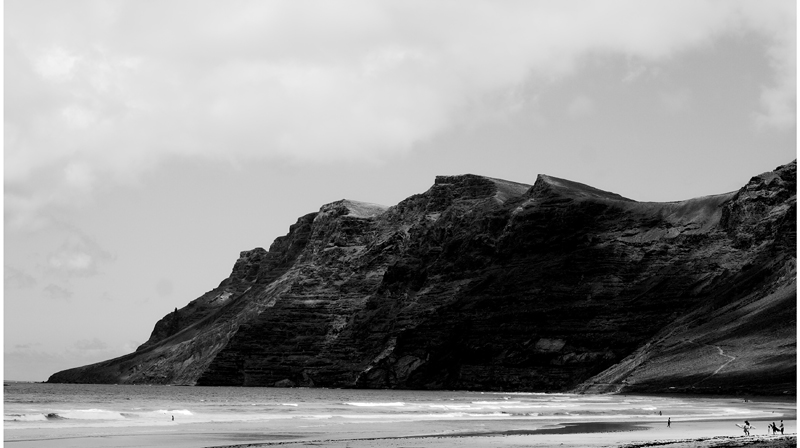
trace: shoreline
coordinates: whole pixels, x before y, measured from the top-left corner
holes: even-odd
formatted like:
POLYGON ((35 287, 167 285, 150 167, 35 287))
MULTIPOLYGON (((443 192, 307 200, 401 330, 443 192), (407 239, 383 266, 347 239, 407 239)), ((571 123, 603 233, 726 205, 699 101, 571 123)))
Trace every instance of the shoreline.
POLYGON ((679 448, 729 448, 740 447, 763 448, 783 448, 797 446, 797 434, 721 436, 673 439, 669 438, 661 438, 644 441, 629 442, 608 440, 604 436, 599 444, 586 438, 593 435, 609 433, 567 433, 580 440, 541 439, 529 437, 544 433, 533 431, 504 431, 489 433, 473 433, 363 438, 341 439, 289 440, 270 442, 223 445, 217 445, 207 448, 261 448, 275 446, 286 446, 301 447, 324 446, 334 448, 401 447, 448 447, 455 446, 471 448, 500 447, 556 447, 639 448, 654 447, 679 448))
MULTIPOLYGON (((226 420, 233 414, 214 411, 202 419, 193 414, 171 421, 166 410, 162 420, 153 420, 153 410, 140 420, 98 421, 71 427, 70 418, 50 424, 40 422, 4 424, 4 444, 11 448, 265 448, 272 446, 350 448, 448 448, 454 446, 469 448, 507 448, 550 447, 569 448, 724 447, 780 448, 797 445, 797 406, 789 397, 738 397, 706 399, 676 395, 677 400, 663 400, 663 395, 626 394, 622 400, 574 400, 541 401, 511 397, 441 395, 431 402, 405 397, 410 405, 404 414, 393 415, 390 411, 362 410, 365 403, 384 409, 400 398, 394 394, 354 396, 337 394, 328 393, 323 400, 313 395, 306 412, 298 414, 295 406, 283 411, 276 403, 299 402, 301 395, 269 395, 266 418, 226 420), (767 434, 768 425, 783 420, 785 436, 767 434), (754 426, 749 437, 736 424, 748 419, 754 426), (431 407, 449 409, 441 415, 429 415, 431 407), (470 416, 464 412, 481 412, 487 414, 470 416), (360 406, 347 406, 352 399, 360 406)), ((237 396, 232 409, 240 411, 253 406, 248 395, 237 396)), ((207 396, 189 395, 191 402, 204 402, 207 396)), ((226 403, 217 396, 212 403, 226 403)), ((120 402, 111 414, 119 413, 120 402)), ((180 401, 184 395, 177 395, 172 399, 180 401)), ((249 411, 241 416, 257 415, 249 411)))
MULTIPOLYGON (((673 439, 658 439, 628 443, 608 441, 598 445, 584 439, 576 441, 550 440, 539 440, 528 437, 533 434, 510 434, 505 431, 491 434, 435 435, 342 439, 325 439, 296 441, 283 441, 226 445, 217 445, 209 448, 261 448, 275 446, 292 446, 301 447, 324 446, 333 448, 402 447, 446 447, 455 446, 471 448, 498 447, 561 447, 634 448, 660 447, 673 448, 728 448, 741 447, 764 448, 781 448, 797 446, 797 434, 773 435, 726 436, 673 439), (457 443, 447 439, 458 438, 457 443)), ((579 433, 584 436, 597 433, 579 433)))
POLYGON ((46 436, 30 438, 21 433, 9 439, 9 432, 5 433, 4 445, 13 448, 94 448, 121 447, 196 448, 268 448, 274 446, 348 448, 446 448, 455 446, 467 448, 526 448, 530 447, 587 448, 623 447, 628 448, 662 447, 671 448, 731 448, 735 447, 776 448, 796 446, 796 420, 787 420, 784 414, 785 435, 763 434, 767 427, 764 421, 753 421, 756 428, 750 436, 745 436, 735 424, 738 420, 710 420, 673 421, 670 429, 664 423, 615 421, 547 422, 538 426, 528 421, 452 421, 343 423, 334 425, 308 421, 304 426, 270 427, 254 422, 196 423, 156 427, 150 426, 131 428, 121 432, 116 428, 87 428, 57 431, 46 436))

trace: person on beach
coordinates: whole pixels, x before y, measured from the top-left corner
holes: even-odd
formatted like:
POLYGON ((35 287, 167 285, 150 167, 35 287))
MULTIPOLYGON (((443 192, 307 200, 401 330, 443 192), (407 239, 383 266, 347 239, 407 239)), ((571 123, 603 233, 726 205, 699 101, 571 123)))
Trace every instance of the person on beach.
POLYGON ((749 430, 755 427, 750 425, 749 421, 745 421, 744 425, 742 426, 745 435, 749 436, 750 434, 749 430))
POLYGON ((781 434, 783 435, 784 433, 784 427, 783 420, 781 420, 780 423, 780 427, 779 429, 781 434))
POLYGON ((778 429, 774 422, 773 422, 769 425, 768 429, 768 433, 771 428, 772 431, 773 436, 777 431, 778 429))
POLYGON ((667 427, 669 427, 667 428, 671 427, 671 418, 668 417, 667 427))

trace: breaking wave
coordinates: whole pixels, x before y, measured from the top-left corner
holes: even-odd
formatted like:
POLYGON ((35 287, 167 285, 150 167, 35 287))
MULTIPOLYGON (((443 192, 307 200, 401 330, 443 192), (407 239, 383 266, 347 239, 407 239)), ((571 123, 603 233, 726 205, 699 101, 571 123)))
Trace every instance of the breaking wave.
POLYGON ((401 407, 405 406, 405 402, 390 402, 386 403, 376 402, 346 402, 345 405, 355 406, 362 407, 401 407))
POLYGON ((190 411, 185 409, 177 410, 160 410, 141 412, 122 412, 100 409, 74 409, 72 410, 61 410, 52 412, 34 413, 10 413, 4 414, 4 421, 9 422, 32 422, 55 421, 73 420, 96 421, 104 421, 119 420, 155 417, 161 418, 166 415, 177 415, 188 416, 195 415, 190 411))

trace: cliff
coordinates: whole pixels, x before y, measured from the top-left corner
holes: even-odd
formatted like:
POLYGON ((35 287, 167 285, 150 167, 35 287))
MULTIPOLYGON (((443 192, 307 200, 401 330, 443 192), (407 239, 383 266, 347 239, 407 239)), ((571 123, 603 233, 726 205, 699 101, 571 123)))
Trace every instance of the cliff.
POLYGON ((267 249, 242 252, 230 275, 219 286, 158 321, 149 340, 135 352, 119 358, 54 374, 48 382, 82 382, 249 386, 287 386, 607 392, 666 392, 795 394, 796 361, 796 161, 753 178, 737 192, 667 203, 643 203, 572 181, 540 175, 533 186, 473 175, 437 177, 432 188, 390 207, 345 200, 323 206, 319 211, 302 217, 267 249))

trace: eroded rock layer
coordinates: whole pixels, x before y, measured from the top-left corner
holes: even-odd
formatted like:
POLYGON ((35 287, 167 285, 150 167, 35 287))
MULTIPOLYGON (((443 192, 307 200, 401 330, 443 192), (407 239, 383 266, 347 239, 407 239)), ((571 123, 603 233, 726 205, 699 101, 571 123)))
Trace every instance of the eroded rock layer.
POLYGON ((214 289, 158 322, 149 340, 131 355, 54 374, 50 382, 95 382, 259 386, 285 386, 607 392, 616 391, 794 394, 796 365, 796 166, 795 162, 755 177, 738 192, 668 203, 642 203, 571 181, 540 175, 533 186, 473 175, 437 177, 429 191, 411 197, 390 208, 343 199, 303 217, 269 248, 242 252, 230 276, 214 289))

